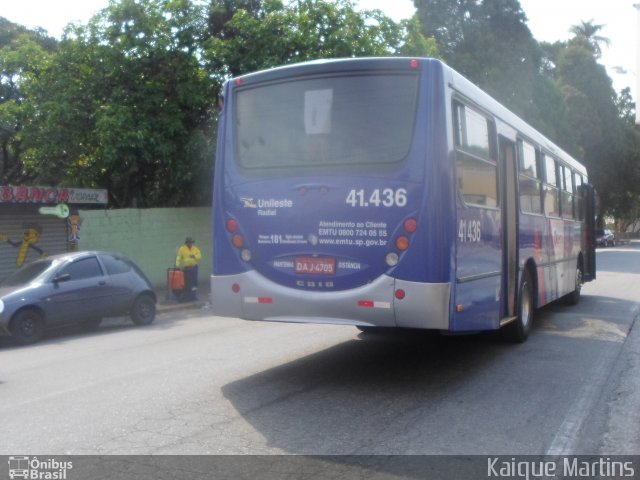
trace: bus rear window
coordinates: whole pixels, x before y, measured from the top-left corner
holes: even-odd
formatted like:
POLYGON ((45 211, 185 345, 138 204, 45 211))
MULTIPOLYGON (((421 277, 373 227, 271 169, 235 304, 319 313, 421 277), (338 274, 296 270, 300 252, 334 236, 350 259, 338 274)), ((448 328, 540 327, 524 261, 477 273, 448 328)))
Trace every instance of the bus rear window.
POLYGON ((322 77, 269 84, 237 91, 234 115, 236 155, 239 166, 250 169, 379 164, 400 162, 408 153, 414 129, 418 84, 418 74, 359 74, 347 77, 322 77))

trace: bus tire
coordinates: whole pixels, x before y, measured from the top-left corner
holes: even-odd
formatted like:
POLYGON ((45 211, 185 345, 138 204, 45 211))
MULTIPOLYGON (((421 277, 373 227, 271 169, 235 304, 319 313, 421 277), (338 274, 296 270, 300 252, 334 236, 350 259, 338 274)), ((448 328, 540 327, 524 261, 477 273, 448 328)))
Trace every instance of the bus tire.
POLYGON ((507 341, 515 343, 523 343, 527 339, 532 327, 534 312, 534 307, 533 284, 528 270, 524 270, 521 278, 520 287, 518 293, 517 312, 517 316, 516 320, 510 323, 502 329, 503 336, 507 341))
POLYGON ((565 302, 569 305, 577 305, 580 299, 583 280, 583 271, 581 263, 578 263, 576 268, 575 279, 575 286, 574 290, 565 296, 565 302))

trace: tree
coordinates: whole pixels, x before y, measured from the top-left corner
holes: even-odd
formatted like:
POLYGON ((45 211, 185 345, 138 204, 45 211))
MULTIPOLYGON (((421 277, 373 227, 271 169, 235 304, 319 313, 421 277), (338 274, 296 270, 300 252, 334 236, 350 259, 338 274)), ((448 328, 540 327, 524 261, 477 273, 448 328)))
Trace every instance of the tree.
POLYGON ((199 44, 204 33, 204 14, 191 0, 123 0, 118 3, 113 2, 86 26, 71 27, 61 43, 55 61, 31 87, 37 98, 28 132, 30 141, 25 162, 30 170, 49 182, 108 188, 114 206, 143 206, 201 204, 209 201, 209 187, 213 162, 212 101, 217 87, 198 62, 199 44))
POLYGON ((575 153, 584 159, 588 165, 594 167, 598 161, 595 157, 597 151, 601 155, 600 147, 606 145, 610 146, 615 145, 615 130, 610 127, 616 124, 618 117, 616 107, 614 102, 615 96, 611 81, 602 65, 598 64, 593 52, 587 43, 582 39, 577 38, 571 40, 560 53, 555 71, 556 80, 562 91, 570 113, 570 123, 572 128, 578 135, 580 151, 575 153))
POLYGON ((630 225, 636 222, 640 217, 640 131, 635 124, 635 105, 632 100, 629 87, 621 91, 616 100, 616 104, 620 120, 619 127, 621 133, 620 137, 621 141, 617 149, 617 156, 611 164, 615 165, 616 174, 607 176, 608 184, 605 192, 607 199, 608 213, 614 216, 618 231, 625 232, 630 225))
POLYGON ((414 0, 425 37, 435 37, 438 49, 446 62, 515 112, 535 123, 541 123, 539 113, 535 107, 535 95, 547 90, 537 87, 542 53, 526 24, 526 16, 517 0, 414 0))
MULTIPOLYGON (((300 0, 286 7, 279 1, 251 2, 214 0, 209 21, 212 37, 206 44, 206 57, 212 70, 222 73, 223 78, 235 76, 270 67, 321 58, 369 56, 389 56, 399 51, 401 47, 408 44, 403 36, 403 26, 395 23, 379 11, 357 12, 350 0, 300 0), (245 3, 250 3, 251 9, 242 8, 245 3)), ((411 37, 414 51, 429 52, 417 37, 411 37)), ((408 33, 411 24, 405 24, 408 33)))
POLYGON ((622 120, 628 124, 633 125, 635 118, 636 105, 633 101, 630 88, 626 86, 620 93, 617 97, 616 101, 616 105, 618 112, 619 116, 622 120))
POLYGON ((526 18, 517 0, 414 0, 425 36, 433 36, 446 62, 466 76, 588 166, 591 180, 601 194, 603 213, 615 213, 617 217, 628 216, 638 202, 631 200, 640 197, 640 177, 636 175, 640 148, 635 135, 620 123, 631 115, 632 107, 628 96, 617 97, 604 67, 598 63, 602 47, 608 45, 608 40, 598 34, 603 26, 589 21, 573 27, 574 37, 567 42, 537 44, 526 26, 526 18))
POLYGON ((448 62, 452 62, 460 45, 468 38, 467 33, 469 25, 477 16, 478 4, 477 0, 413 0, 425 36, 434 38, 443 57, 448 62))
MULTIPOLYGON (((14 126, 11 138, 20 142, 19 170, 33 182, 103 188, 109 189, 111 204, 116 207, 193 205, 209 203, 214 160, 216 120, 215 99, 222 82, 230 76, 279 65, 318 58, 393 55, 437 55, 433 41, 422 36, 417 18, 397 24, 379 11, 357 12, 350 0, 300 0, 285 6, 281 0, 213 0, 205 7, 201 0, 112 0, 108 7, 93 17, 87 25, 69 25, 54 51, 37 63, 37 74, 20 74, 20 119, 8 106, 0 111, 0 121, 11 117, 14 126)), ((21 49, 19 60, 27 58, 27 49, 21 49)))
POLYGON ((7 184, 18 184, 30 181, 34 177, 25 171, 22 161, 22 156, 24 148, 22 131, 24 123, 28 121, 30 100, 24 84, 38 77, 47 64, 55 45, 54 40, 46 37, 42 31, 33 32, 12 23, 0 16, 0 183, 7 184))
POLYGON ((597 28, 584 32, 584 26, 591 24, 583 22, 582 28, 576 28, 577 35, 557 50, 557 56, 553 73, 556 83, 560 86, 569 115, 567 123, 576 136, 577 149, 573 153, 583 160, 589 170, 591 182, 595 185, 601 200, 601 216, 612 214, 619 220, 628 219, 635 214, 636 199, 640 197, 640 158, 637 153, 640 147, 638 135, 629 118, 632 108, 629 98, 623 94, 618 97, 613 89, 612 82, 603 66, 598 63, 599 53, 591 40, 597 28))
POLYGON ((586 40, 593 50, 596 58, 600 58, 602 53, 601 44, 608 47, 611 41, 607 38, 596 34, 606 25, 601 24, 595 25, 592 20, 588 21, 581 21, 580 25, 575 25, 570 28, 570 32, 573 33, 576 38, 586 40))
POLYGON ((435 38, 431 37, 427 38, 422 32, 420 21, 416 15, 410 19, 402 21, 401 25, 405 32, 403 35, 404 42, 397 51, 398 55, 403 56, 426 57, 439 58, 440 56, 435 38))

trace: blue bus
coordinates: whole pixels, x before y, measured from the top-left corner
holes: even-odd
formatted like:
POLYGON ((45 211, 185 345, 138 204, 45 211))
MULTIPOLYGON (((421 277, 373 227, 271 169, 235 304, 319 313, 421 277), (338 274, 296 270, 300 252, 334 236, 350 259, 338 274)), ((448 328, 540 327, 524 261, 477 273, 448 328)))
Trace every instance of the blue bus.
POLYGON ((213 265, 210 297, 214 314, 252 320, 353 325, 364 331, 387 327, 436 330, 454 333, 502 329, 507 338, 522 343, 528 336, 535 309, 563 297, 571 303, 577 303, 583 282, 595 279, 594 196, 585 167, 476 86, 439 60, 424 58, 359 58, 307 62, 253 73, 226 81, 219 127, 213 201, 213 265))

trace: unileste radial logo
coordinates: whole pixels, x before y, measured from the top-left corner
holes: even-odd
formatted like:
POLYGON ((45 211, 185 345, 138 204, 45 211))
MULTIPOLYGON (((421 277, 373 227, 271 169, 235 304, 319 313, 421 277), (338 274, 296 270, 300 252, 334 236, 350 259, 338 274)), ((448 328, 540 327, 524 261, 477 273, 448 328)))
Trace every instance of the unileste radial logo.
POLYGON ((39 458, 36 456, 10 456, 8 460, 9 468, 9 476, 10 480, 17 479, 50 480, 67 480, 68 471, 73 469, 73 462, 69 461, 62 461, 51 458, 39 458))
POLYGON ((258 216, 277 216, 278 210, 283 209, 293 208, 294 204, 293 200, 286 198, 277 198, 259 199, 255 200, 254 198, 246 197, 241 197, 240 200, 243 208, 247 208, 256 209, 258 216))

